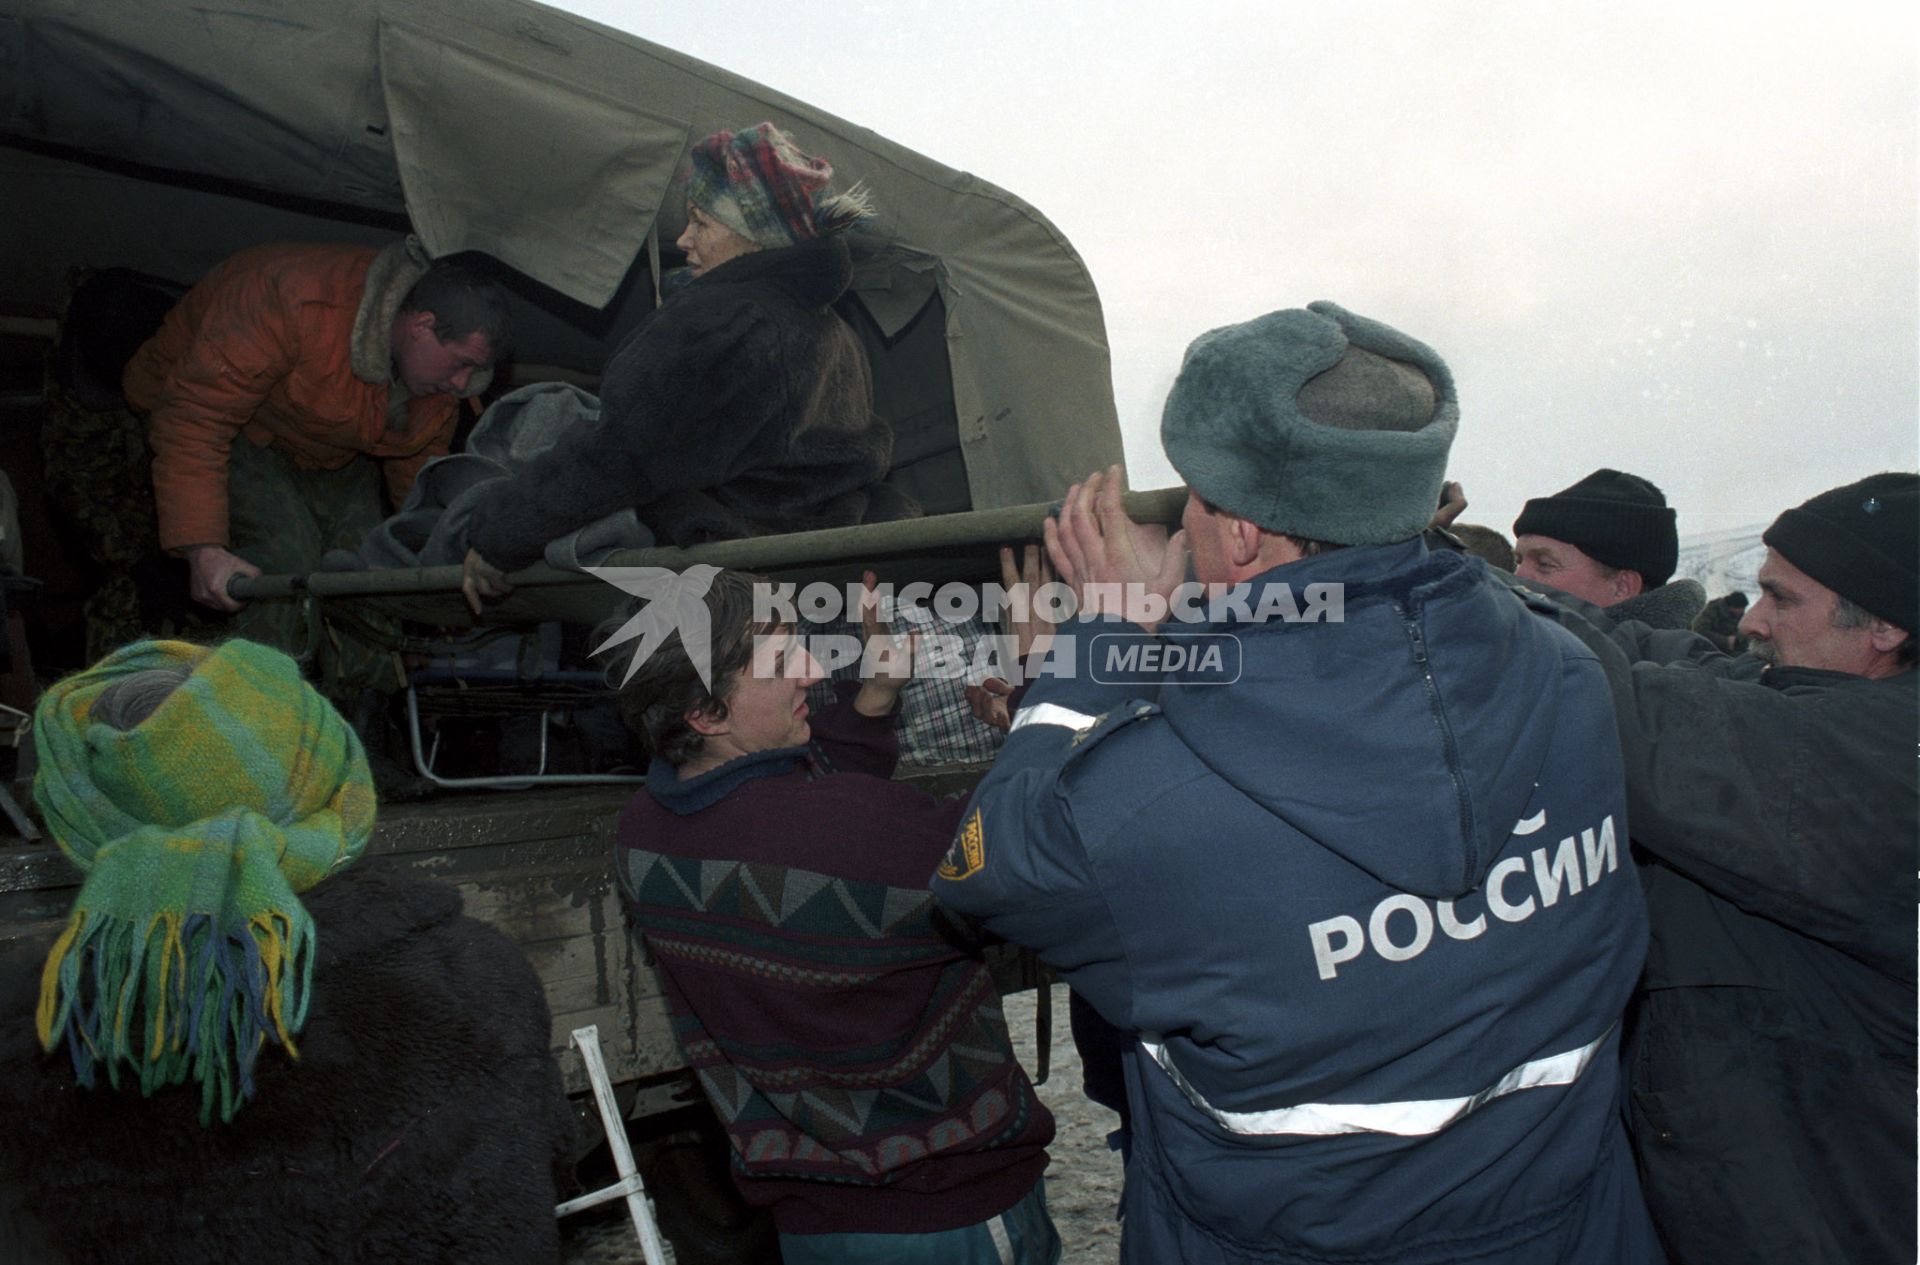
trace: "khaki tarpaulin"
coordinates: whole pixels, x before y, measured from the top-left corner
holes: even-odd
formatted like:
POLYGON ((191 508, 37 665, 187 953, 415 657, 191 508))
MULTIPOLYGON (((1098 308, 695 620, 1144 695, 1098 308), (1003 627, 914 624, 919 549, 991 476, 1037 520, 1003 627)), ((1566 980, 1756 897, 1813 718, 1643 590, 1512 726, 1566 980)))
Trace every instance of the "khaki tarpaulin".
MULTIPOLYGON (((1014 195, 763 86, 637 38, 527 0, 218 0, 0 0, 0 172, 8 223, 0 238, 0 293, 11 303, 50 310, 69 265, 120 265, 189 283, 236 249, 270 240, 384 241, 411 225, 435 251, 482 248, 558 293, 515 314, 520 359, 593 373, 650 301, 594 310, 619 294, 650 296, 651 284, 632 282, 651 225, 670 243, 684 220, 677 175, 689 138, 772 120, 835 165, 837 182, 866 184, 877 210, 855 289, 884 341, 936 309, 951 377, 952 436, 975 510, 1053 499, 1075 478, 1122 457, 1100 302, 1082 260, 1047 219, 1014 195)), ((957 117, 967 109, 965 80, 928 65, 927 89, 950 95, 957 117)))
POLYGON ((465 250, 481 250, 581 301, 599 308, 612 298, 666 198, 688 141, 687 123, 645 112, 465 47, 451 40, 390 22, 380 27, 380 64, 393 147, 414 228, 434 256, 465 250))

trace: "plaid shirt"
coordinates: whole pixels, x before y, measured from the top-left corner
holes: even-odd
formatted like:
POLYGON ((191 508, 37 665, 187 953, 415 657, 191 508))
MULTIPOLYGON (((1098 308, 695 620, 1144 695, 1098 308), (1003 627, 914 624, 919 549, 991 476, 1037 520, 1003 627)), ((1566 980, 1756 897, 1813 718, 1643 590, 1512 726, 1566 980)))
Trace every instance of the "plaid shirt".
MULTIPOLYGON (((901 608, 898 619, 921 636, 920 672, 902 691, 895 727, 902 764, 922 766, 961 762, 976 763, 991 762, 1005 738, 1003 733, 975 719, 964 695, 969 678, 963 668, 973 662, 983 639, 992 636, 977 615, 963 621, 945 621, 924 607, 901 608), (959 666, 926 663, 924 656, 932 652, 935 637, 957 643, 959 666)), ((824 623, 802 621, 797 629, 802 636, 859 636, 858 625, 844 618, 824 623)), ((822 681, 809 692, 809 707, 817 712, 831 705, 835 698, 830 681, 822 681)), ((860 663, 852 662, 835 669, 831 680, 858 679, 860 663)))

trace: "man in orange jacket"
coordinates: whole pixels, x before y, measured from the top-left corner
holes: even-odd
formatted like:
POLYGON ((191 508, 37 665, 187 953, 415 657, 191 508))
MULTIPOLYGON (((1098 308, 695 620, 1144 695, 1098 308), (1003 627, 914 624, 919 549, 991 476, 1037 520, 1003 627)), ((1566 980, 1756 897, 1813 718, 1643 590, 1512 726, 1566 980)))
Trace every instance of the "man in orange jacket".
POLYGON ((126 367, 122 389, 134 410, 147 413, 161 546, 190 562, 192 597, 216 609, 238 612, 231 631, 295 650, 295 612, 282 603, 246 608, 226 591, 233 576, 307 572, 329 548, 353 548, 385 516, 377 476, 394 507, 402 502, 422 464, 449 451, 458 419, 458 398, 482 392, 509 335, 505 297, 497 285, 466 264, 428 260, 415 238, 380 248, 341 244, 273 244, 245 250, 221 263, 184 297, 126 367))

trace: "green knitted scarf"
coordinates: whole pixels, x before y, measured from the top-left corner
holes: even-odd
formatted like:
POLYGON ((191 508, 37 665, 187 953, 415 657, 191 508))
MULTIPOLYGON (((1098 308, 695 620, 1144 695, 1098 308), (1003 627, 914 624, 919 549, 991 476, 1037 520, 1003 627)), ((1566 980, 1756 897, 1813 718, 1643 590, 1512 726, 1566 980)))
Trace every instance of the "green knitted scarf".
POLYGON ((42 1047, 67 1043, 80 1083, 91 1087, 102 1064, 113 1087, 135 1075, 143 1094, 193 1078, 201 1084, 203 1125, 216 1107, 225 1122, 253 1092, 252 1068, 264 1044, 276 1041, 292 1056, 309 1004, 315 930, 297 895, 358 857, 371 833, 377 803, 360 741, 335 710, 301 678, 295 662, 276 650, 241 640, 214 647, 149 640, 131 645, 52 687, 38 704, 33 731, 40 764, 33 791, 53 838, 85 876, 67 924, 45 962, 37 1018, 42 1047), (143 720, 125 730, 92 718, 102 691, 136 672, 182 666, 192 673, 143 720))

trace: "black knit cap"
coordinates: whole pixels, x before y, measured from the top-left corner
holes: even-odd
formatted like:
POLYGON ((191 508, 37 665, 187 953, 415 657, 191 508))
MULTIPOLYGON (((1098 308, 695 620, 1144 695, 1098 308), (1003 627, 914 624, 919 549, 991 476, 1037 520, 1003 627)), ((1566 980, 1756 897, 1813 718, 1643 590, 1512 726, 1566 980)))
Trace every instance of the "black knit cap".
POLYGON ((1603 467, 1553 496, 1527 500, 1513 526, 1514 535, 1540 535, 1571 544, 1605 566, 1639 572, 1648 590, 1667 583, 1678 564, 1677 520, 1660 489, 1642 477, 1603 467))
POLYGON ((1911 633, 1920 630, 1920 473, 1881 473, 1820 494, 1784 513, 1762 534, 1764 543, 1814 580, 1869 612, 1911 633))

